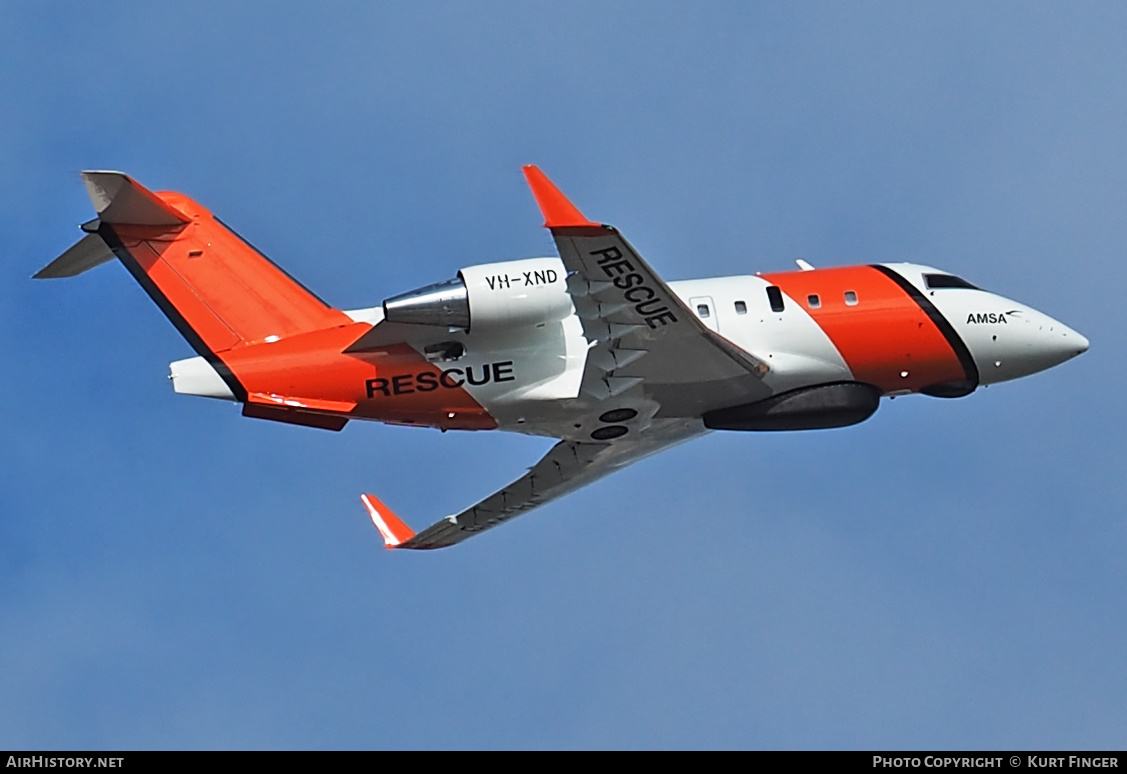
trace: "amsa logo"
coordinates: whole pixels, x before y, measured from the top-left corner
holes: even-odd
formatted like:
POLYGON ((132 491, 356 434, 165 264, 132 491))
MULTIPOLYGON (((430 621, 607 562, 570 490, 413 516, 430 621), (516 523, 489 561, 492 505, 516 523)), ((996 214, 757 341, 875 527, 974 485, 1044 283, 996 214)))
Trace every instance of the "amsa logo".
POLYGON ((991 312, 969 313, 966 322, 967 325, 974 324, 978 325, 985 324, 1009 324, 1008 316, 1012 315, 1016 317, 1020 315, 1020 310, 1012 310, 1005 312, 991 312))

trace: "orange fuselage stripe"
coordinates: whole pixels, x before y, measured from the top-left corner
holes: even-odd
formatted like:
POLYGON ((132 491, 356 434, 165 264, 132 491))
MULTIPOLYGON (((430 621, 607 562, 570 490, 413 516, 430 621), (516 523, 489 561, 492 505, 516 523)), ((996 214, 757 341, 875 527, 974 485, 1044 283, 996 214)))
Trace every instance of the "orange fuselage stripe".
POLYGON ((763 279, 780 288, 789 299, 787 303, 796 303, 806 311, 828 336, 858 381, 872 384, 887 392, 906 390, 916 391, 934 384, 962 380, 967 376, 951 344, 920 305, 889 277, 869 265, 761 275, 763 279), (856 293, 856 305, 846 305, 845 292, 856 293), (809 301, 810 295, 817 295, 821 305, 815 308, 809 301))

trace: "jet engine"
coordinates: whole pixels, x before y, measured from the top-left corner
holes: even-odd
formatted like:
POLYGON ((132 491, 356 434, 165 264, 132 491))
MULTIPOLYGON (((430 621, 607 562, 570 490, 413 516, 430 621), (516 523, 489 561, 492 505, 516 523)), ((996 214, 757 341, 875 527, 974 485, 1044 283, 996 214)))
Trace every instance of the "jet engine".
POLYGON ((383 303, 385 318, 390 322, 458 328, 476 332, 541 325, 561 320, 573 313, 571 298, 566 289, 566 273, 560 258, 535 258, 467 267, 461 270, 456 278, 388 298, 383 303))

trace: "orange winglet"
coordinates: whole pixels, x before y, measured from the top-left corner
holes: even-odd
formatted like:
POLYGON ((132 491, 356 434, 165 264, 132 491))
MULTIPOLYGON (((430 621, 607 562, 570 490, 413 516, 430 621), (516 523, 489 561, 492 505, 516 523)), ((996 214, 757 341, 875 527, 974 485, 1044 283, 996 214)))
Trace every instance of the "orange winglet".
POLYGON ((363 494, 360 499, 368 510, 373 524, 380 532, 388 549, 396 548, 413 537, 415 533, 400 520, 390 509, 374 496, 369 494, 363 494))
POLYGON ((536 165, 525 165, 522 170, 545 219, 544 226, 548 229, 566 227, 600 227, 601 224, 588 220, 566 197, 536 165))

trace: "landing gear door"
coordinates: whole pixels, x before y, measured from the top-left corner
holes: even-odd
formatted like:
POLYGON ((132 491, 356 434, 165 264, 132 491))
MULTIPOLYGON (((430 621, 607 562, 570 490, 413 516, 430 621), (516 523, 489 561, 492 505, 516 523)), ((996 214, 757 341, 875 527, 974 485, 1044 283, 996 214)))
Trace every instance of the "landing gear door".
POLYGON ((689 307, 698 318, 710 329, 714 332, 720 333, 717 311, 713 299, 709 296, 697 296, 689 299, 689 307))

